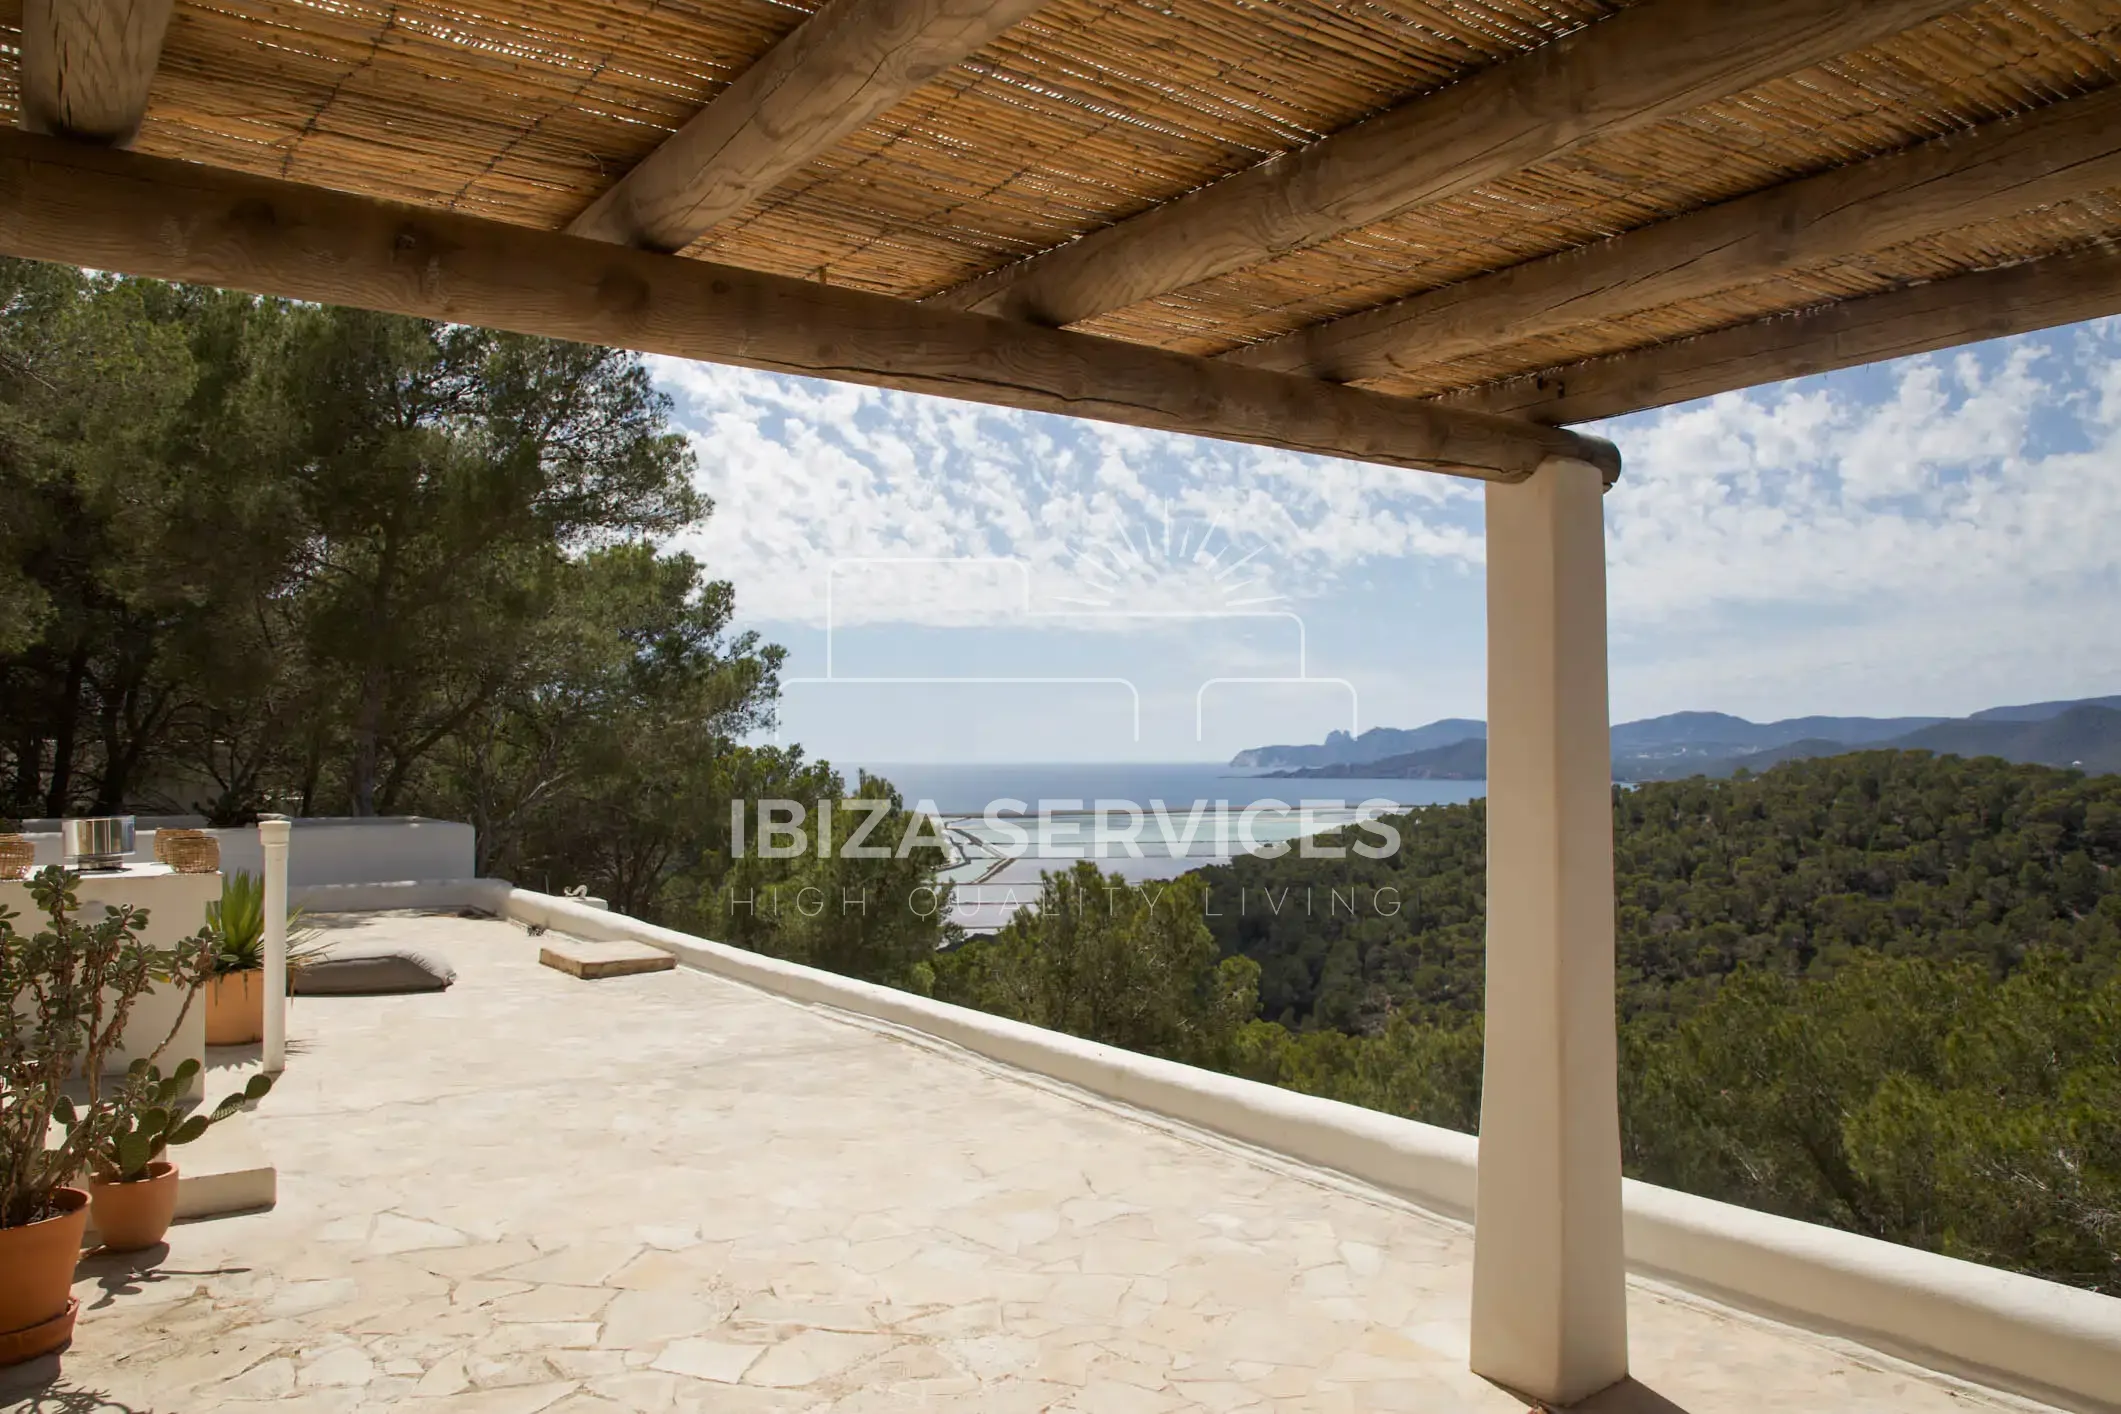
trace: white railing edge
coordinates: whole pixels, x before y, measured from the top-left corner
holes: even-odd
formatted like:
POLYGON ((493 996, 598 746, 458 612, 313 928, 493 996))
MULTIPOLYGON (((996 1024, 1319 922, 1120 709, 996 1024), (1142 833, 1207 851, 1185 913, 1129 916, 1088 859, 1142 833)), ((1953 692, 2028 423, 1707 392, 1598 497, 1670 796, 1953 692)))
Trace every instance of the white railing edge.
POLYGON ((457 878, 350 883, 291 885, 288 892, 291 904, 309 913, 372 912, 405 909, 420 910, 474 908, 501 916, 513 887, 506 880, 457 878))
POLYGON ((1629 1179, 1623 1183, 1625 1242, 1630 1267, 1717 1299, 1810 1329, 1846 1336, 1922 1365, 2068 1408, 2105 1412, 2121 1407, 2121 1298, 1629 1179))
MULTIPOLYGON (((1849 1338, 1917 1363, 2033 1398, 2093 1412, 2121 1409, 2121 1299, 1628 1179, 1624 1184, 1626 1243, 1630 1268, 1686 1289, 1805 1328, 1849 1338)), ((906 1027, 997 1061, 1369 1183, 1454 1219, 1468 1219, 1473 1210, 1477 1140, 1471 1135, 1127 1051, 714 942, 567 899, 481 879, 337 887, 423 901, 353 904, 349 907, 471 907, 592 940, 630 940, 665 949, 687 966, 786 996, 906 1027)))

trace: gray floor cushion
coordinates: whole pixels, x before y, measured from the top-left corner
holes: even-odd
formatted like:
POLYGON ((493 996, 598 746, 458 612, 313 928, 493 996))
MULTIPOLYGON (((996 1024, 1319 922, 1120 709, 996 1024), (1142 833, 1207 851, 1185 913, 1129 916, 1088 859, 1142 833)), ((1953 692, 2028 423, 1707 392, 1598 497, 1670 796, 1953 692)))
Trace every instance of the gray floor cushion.
POLYGON ((387 945, 333 947, 324 957, 307 963, 295 970, 290 980, 290 991, 296 995, 371 995, 441 991, 457 980, 454 969, 444 962, 409 949, 387 945))

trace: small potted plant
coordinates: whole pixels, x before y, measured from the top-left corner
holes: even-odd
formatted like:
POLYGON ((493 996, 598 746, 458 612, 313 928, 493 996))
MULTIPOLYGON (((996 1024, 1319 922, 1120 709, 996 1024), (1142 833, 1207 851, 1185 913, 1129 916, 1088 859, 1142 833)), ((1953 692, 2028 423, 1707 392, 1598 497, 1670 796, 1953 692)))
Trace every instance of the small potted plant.
MULTIPOLYGON (((221 899, 208 905, 207 920, 220 938, 213 962, 214 973, 206 994, 206 1043, 219 1046, 255 1043, 262 1040, 264 1012, 264 933, 265 917, 262 880, 245 870, 225 875, 221 899)), ((303 911, 293 908, 288 915, 288 978, 318 950, 312 941, 316 930, 297 927, 303 911)))
POLYGON ((30 895, 49 925, 28 933, 16 929, 13 909, 0 910, 0 1158, 0 1326, 0 1364, 19 1362, 61 1347, 70 1338, 77 1306, 69 1289, 86 1222, 89 1194, 73 1184, 109 1138, 143 1120, 141 1089, 130 1075, 110 1094, 103 1089, 106 1058, 123 1035, 135 1002, 157 984, 180 987, 187 999, 168 1035, 173 1036, 210 971, 214 937, 208 928, 167 948, 151 947, 138 936, 149 915, 139 908, 107 907, 100 922, 78 918, 77 874, 49 866, 30 879, 30 895), (70 1078, 79 1074, 87 1100, 77 1105, 66 1093, 70 1078), (51 1143, 55 1120, 64 1137, 51 1143))
MULTIPOLYGON (((211 1111, 183 1115, 178 1105, 200 1068, 198 1060, 186 1058, 166 1080, 152 1062, 142 1057, 133 1062, 111 1098, 109 1119, 95 1128, 90 1155, 90 1213, 103 1248, 114 1251, 140 1250, 160 1243, 174 1219, 178 1168, 163 1157, 168 1147, 190 1143, 271 1090, 271 1076, 254 1073, 241 1092, 227 1097, 211 1111)), ((63 1101, 55 1117, 65 1129, 96 1123, 94 1117, 63 1101)))

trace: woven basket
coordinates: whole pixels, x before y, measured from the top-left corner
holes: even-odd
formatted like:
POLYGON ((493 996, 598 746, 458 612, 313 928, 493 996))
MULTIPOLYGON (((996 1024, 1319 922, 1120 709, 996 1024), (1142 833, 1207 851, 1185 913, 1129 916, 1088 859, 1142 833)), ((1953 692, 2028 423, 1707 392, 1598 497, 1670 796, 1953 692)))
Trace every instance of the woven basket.
POLYGON ((18 835, 0 835, 0 879, 17 880, 26 878, 35 864, 35 846, 29 839, 18 835))
POLYGON ((215 872, 221 863, 218 838, 203 831, 188 829, 163 829, 155 832, 154 855, 179 873, 198 874, 215 872))

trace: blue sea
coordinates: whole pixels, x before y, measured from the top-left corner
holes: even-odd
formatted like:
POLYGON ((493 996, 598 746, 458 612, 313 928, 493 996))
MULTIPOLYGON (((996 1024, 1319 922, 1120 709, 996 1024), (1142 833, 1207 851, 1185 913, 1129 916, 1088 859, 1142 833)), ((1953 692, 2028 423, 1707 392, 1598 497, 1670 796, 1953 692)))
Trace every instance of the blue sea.
POLYGON ((952 918, 970 933, 991 931, 1038 894, 1042 873, 1066 870, 1083 858, 1135 883, 1167 879, 1255 848, 1351 824, 1398 807, 1460 803, 1485 795, 1485 782, 1348 779, 1272 779, 1256 771, 1214 763, 1035 763, 1001 764, 875 763, 865 768, 892 781, 909 807, 931 809, 942 818, 956 861, 943 877, 956 887, 952 918))
POLYGON ((1144 808, 1158 799, 1173 809, 1225 801, 1237 811, 1260 800, 1276 799, 1293 805, 1304 800, 1341 801, 1351 806, 1370 799, 1388 800, 1402 806, 1460 803, 1485 795, 1485 782, 1367 779, 1265 779, 1260 772, 1211 762, 1177 763, 1023 763, 1018 764, 874 763, 864 768, 891 780, 910 806, 926 799, 943 815, 981 814, 993 801, 1014 799, 1036 810, 1038 801, 1078 801, 1085 810, 1101 799, 1138 802, 1144 808))

